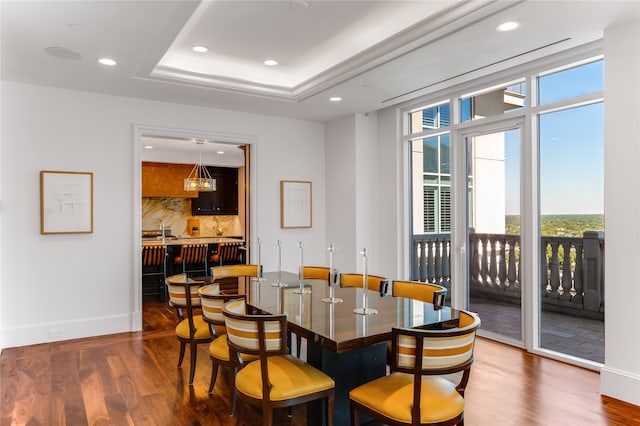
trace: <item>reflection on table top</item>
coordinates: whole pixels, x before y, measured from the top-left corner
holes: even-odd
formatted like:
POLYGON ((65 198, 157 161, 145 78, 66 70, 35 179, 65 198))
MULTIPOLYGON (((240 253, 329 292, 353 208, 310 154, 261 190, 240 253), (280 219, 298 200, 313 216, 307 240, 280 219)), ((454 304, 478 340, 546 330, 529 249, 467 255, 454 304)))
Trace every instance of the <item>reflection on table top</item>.
POLYGON ((411 315, 408 299, 390 296, 380 297, 378 292, 368 291, 368 307, 375 309, 379 312, 373 315, 360 315, 352 311, 363 306, 363 289, 334 287, 334 296, 343 299, 343 303, 326 303, 321 300, 330 296, 330 289, 326 281, 318 280, 304 280, 303 285, 308 292, 301 294, 295 293, 301 286, 296 274, 282 272, 282 280, 288 287, 275 287, 277 273, 265 273, 262 283, 254 280, 247 283, 246 293, 249 304, 263 311, 274 314, 279 313, 287 314, 289 327, 291 331, 319 343, 326 348, 338 353, 346 352, 391 339, 391 327, 446 326, 448 321, 457 325, 458 312, 448 307, 437 309, 430 303, 420 303, 420 308, 414 309, 415 315, 411 315))

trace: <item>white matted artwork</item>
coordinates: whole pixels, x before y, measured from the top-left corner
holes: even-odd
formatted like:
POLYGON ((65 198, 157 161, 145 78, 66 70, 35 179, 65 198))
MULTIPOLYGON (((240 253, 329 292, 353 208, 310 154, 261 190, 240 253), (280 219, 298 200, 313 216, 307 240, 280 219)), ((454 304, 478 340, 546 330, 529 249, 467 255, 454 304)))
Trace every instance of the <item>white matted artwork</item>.
POLYGON ((312 225, 312 186, 310 181, 281 181, 281 228, 310 228, 312 225))
POLYGON ((93 172, 40 171, 41 234, 66 234, 93 233, 93 172))

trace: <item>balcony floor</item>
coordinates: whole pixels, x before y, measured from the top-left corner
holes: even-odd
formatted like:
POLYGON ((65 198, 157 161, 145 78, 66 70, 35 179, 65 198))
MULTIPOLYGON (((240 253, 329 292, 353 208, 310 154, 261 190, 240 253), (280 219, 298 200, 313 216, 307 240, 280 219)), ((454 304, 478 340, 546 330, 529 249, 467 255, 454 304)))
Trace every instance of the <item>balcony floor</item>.
MULTIPOLYGON (((542 323, 541 344, 542 348, 570 355, 600 363, 604 363, 604 322, 562 314, 542 311, 542 323)), ((482 321, 481 329, 500 334, 517 340, 521 340, 520 330, 521 314, 519 307, 515 305, 480 299, 474 299, 470 306, 470 310, 478 313, 482 321)))

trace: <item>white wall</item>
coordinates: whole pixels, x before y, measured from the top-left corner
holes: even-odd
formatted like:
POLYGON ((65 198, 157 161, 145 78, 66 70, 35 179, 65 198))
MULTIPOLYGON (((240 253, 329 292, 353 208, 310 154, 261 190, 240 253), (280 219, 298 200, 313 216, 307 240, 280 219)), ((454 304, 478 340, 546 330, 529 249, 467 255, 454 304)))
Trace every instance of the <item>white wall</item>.
POLYGON ((1 88, 1 189, 2 198, 0 278, 0 348, 73 338, 128 331, 139 322, 139 308, 136 304, 135 273, 139 235, 133 235, 140 218, 135 218, 133 124, 252 136, 257 140, 254 159, 256 186, 252 191, 256 214, 253 238, 259 237, 263 240, 262 261, 267 271, 276 269, 275 240, 283 240, 283 268, 296 271, 297 264, 296 241, 305 241, 305 261, 321 264, 325 263, 325 201, 324 124, 251 114, 3 82, 1 88), (94 233, 80 235, 39 235, 39 170, 89 171, 94 173, 94 233), (313 228, 298 230, 282 230, 279 226, 279 180, 309 180, 313 182, 313 228))
POLYGON ((403 188, 409 188, 409 174, 405 171, 409 164, 409 153, 407 147, 400 139, 401 129, 399 128, 400 114, 396 108, 388 108, 377 112, 377 155, 376 210, 378 225, 376 231, 376 242, 374 246, 379 254, 376 258, 378 272, 387 278, 401 280, 410 279, 407 256, 410 239, 408 223, 411 212, 409 208, 409 200, 410 194, 403 188))
POLYGON ((326 186, 327 202, 326 206, 327 228, 327 244, 335 244, 334 266, 343 272, 356 270, 357 260, 356 231, 356 170, 355 166, 356 146, 356 123, 355 116, 349 116, 327 123, 326 136, 326 186))
POLYGON ((605 60, 604 64, 605 118, 605 267, 605 365, 601 372, 601 390, 603 394, 635 404, 640 406, 640 193, 640 80, 640 22, 635 21, 625 26, 608 29, 605 33, 604 44, 605 60))

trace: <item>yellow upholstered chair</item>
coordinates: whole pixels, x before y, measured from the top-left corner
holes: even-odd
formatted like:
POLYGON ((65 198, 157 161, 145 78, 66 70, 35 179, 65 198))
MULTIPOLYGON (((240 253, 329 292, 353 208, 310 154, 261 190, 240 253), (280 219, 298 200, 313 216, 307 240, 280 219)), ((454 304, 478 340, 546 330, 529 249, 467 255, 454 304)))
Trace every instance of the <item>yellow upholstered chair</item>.
MULTIPOLYGON (((374 291, 378 292, 382 295, 385 295, 387 291, 388 280, 382 277, 373 275, 368 275, 367 286, 369 291, 374 291)), ((354 274, 350 273, 348 274, 341 274, 340 279, 340 283, 341 287, 354 287, 363 288, 363 274, 354 274)))
POLYGON ((234 264, 236 265, 231 265, 215 266, 210 268, 211 272, 210 273, 213 279, 221 284, 221 289, 238 292, 238 286, 234 283, 240 284, 240 278, 254 278, 259 277, 260 271, 260 265, 234 264), (235 278, 233 287, 231 287, 232 284, 228 282, 227 278, 235 278))
POLYGON ((402 297, 416 300, 424 302, 431 303, 438 308, 443 306, 447 292, 446 288, 435 284, 412 281, 406 281, 394 280, 392 283, 392 295, 395 297, 402 297))
POLYGON ((359 425, 359 413, 364 413, 383 423, 390 425, 449 425, 464 424, 464 393, 469 377, 472 362, 476 331, 480 324, 480 319, 474 314, 460 310, 458 327, 446 329, 418 329, 392 328, 392 349, 393 356, 390 363, 391 374, 362 385, 349 392, 351 421, 351 425, 359 425), (463 371, 460 381, 456 384, 441 376, 463 371))
POLYGON ((229 265, 217 266, 211 267, 211 275, 214 280, 230 277, 258 277, 261 268, 257 265, 253 265, 237 264, 235 265, 229 265))
MULTIPOLYGON (((408 281, 394 280, 392 283, 392 296, 397 297, 401 297, 433 304, 437 310, 444 305, 447 290, 446 288, 435 284, 412 281, 408 281)), ((392 347, 391 342, 387 342, 387 363, 388 365, 392 354, 392 347)))
POLYGON ((261 406, 263 414, 263 425, 272 425, 272 412, 274 408, 287 407, 319 399, 327 399, 327 417, 329 426, 333 425, 333 413, 335 398, 334 381, 327 375, 288 353, 287 342, 287 324, 286 315, 250 315, 239 313, 243 301, 231 301, 223 307, 229 348, 234 359, 239 362, 237 354, 242 353, 258 355, 260 359, 246 364, 236 375, 235 385, 238 397, 253 405, 261 406))
MULTIPOLYGON (((326 267, 307 266, 303 266, 303 279, 314 279, 323 280, 329 282, 330 276, 330 268, 326 267)), ((300 357, 302 341, 301 335, 296 334, 296 356, 300 357)))
POLYGON ((204 283, 194 281, 188 278, 186 274, 179 274, 179 275, 168 277, 166 281, 168 289, 170 304, 179 309, 184 317, 176 327, 176 335, 180 343, 180 351, 178 367, 181 367, 184 358, 186 346, 189 345, 190 353, 190 364, 189 385, 193 385, 197 355, 197 344, 208 343, 213 339, 208 323, 204 321, 202 315, 197 313, 201 305, 199 289, 204 283))
POLYGON ((330 268, 326 267, 307 266, 303 266, 303 279, 318 279, 322 280, 329 281, 329 276, 330 268))
MULTIPOLYGON (((202 312, 204 321, 210 324, 213 336, 213 340, 209 346, 209 353, 212 364, 212 368, 210 384, 208 391, 209 394, 213 393, 214 386, 216 381, 219 366, 228 367, 230 375, 229 378, 232 389, 234 388, 235 379, 235 375, 239 367, 230 356, 227 340, 226 332, 222 310, 223 306, 231 300, 240 299, 244 300, 245 295, 237 295, 221 294, 219 284, 211 284, 200 288, 199 291, 202 307, 202 312)), ((257 356, 241 354, 241 358, 243 362, 257 359, 257 356)))

